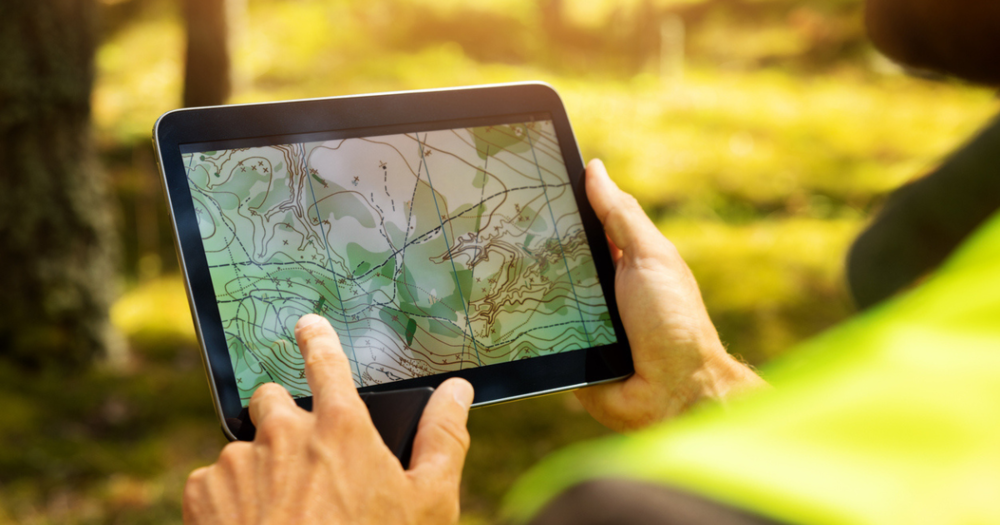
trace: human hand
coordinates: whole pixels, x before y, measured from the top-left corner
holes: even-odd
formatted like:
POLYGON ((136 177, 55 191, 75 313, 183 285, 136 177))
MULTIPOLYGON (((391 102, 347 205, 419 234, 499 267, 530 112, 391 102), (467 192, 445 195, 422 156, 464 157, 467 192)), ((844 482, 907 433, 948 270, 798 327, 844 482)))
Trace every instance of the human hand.
POLYGON ((237 524, 262 523, 307 525, 313 523, 392 524, 456 524, 459 514, 459 482, 470 439, 465 423, 473 397, 473 387, 463 379, 449 379, 434 392, 426 407, 418 427, 409 468, 405 470, 383 442, 355 388, 347 358, 332 327, 324 318, 311 314, 299 319, 295 334, 305 362, 306 377, 313 393, 313 412, 299 408, 285 389, 274 383, 261 386, 252 397, 248 410, 257 430, 254 442, 233 442, 224 448, 217 463, 191 473, 184 494, 184 523, 237 524))
POLYGON ((597 385, 576 391, 577 397, 592 416, 606 426, 616 431, 635 430, 675 416, 702 399, 724 399, 728 393, 765 384, 757 375, 726 352, 708 315, 694 277, 672 243, 663 236, 632 196, 624 192, 610 179, 602 162, 596 159, 588 163, 585 182, 588 199, 605 229, 616 268, 615 287, 619 312, 631 347, 635 373, 625 381, 597 385))

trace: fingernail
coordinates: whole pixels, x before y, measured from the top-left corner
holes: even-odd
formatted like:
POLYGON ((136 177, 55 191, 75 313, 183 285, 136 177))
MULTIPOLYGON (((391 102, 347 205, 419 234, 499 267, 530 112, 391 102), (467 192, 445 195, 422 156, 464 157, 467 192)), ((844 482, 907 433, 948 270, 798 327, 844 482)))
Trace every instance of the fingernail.
POLYGON ((474 391, 472 385, 468 382, 464 380, 457 380, 452 382, 451 388, 453 397, 458 404, 467 410, 470 408, 474 398, 474 391))
POLYGON ((303 329, 323 321, 323 319, 321 316, 314 314, 307 314, 300 318, 296 325, 296 330, 303 329))

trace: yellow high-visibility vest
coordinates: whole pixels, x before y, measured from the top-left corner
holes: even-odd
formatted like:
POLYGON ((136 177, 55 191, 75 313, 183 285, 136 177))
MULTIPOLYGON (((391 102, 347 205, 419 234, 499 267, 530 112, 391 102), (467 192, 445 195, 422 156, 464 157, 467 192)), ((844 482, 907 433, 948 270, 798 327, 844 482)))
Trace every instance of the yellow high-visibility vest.
POLYGON ((555 496, 571 486, 595 478, 622 478, 665 484, 774 519, 801 524, 1000 524, 1000 215, 995 215, 923 284, 815 338, 762 371, 775 388, 756 392, 726 406, 705 406, 679 418, 630 435, 617 436, 570 447, 543 460, 509 491, 504 507, 507 518, 515 522, 527 521, 555 496))

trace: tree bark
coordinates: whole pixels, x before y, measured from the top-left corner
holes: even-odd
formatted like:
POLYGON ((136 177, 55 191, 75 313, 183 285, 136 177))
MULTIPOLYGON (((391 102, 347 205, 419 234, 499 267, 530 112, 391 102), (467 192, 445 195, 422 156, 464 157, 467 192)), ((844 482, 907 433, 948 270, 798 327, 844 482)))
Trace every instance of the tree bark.
POLYGON ((46 366, 83 367, 100 357, 123 358, 124 346, 109 322, 109 310, 114 298, 118 241, 114 227, 106 179, 95 158, 90 135, 90 99, 97 32, 96 3, 92 0, 4 0, 0 5, 0 313, 0 357, 30 369, 46 366))
POLYGON ((185 107, 220 105, 225 103, 231 92, 231 62, 230 58, 227 16, 227 0, 183 0, 187 34, 187 44, 185 60, 185 76, 183 102, 185 107))

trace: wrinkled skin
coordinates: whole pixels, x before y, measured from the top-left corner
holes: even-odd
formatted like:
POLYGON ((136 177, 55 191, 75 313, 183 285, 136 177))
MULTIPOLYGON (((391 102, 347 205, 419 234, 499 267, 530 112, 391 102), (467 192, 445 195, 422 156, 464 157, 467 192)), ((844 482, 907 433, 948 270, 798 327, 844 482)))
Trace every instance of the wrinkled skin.
MULTIPOLYGON (((184 513, 186 523, 240 524, 331 523, 371 524, 390 523, 452 524, 458 521, 460 475, 469 443, 466 421, 472 394, 471 385, 455 378, 444 383, 433 395, 421 420, 410 467, 405 470, 383 444, 353 386, 347 359, 330 325, 320 317, 311 315, 301 319, 295 333, 306 360, 306 373, 314 395, 314 413, 298 409, 286 391, 277 385, 264 385, 254 395, 249 409, 259 432, 254 442, 228 444, 215 464, 192 473, 185 490, 184 513)), ((616 266, 615 288, 622 319, 632 348, 636 373, 625 381, 591 387, 576 393, 593 417, 615 430, 636 429, 675 416, 701 399, 722 400, 732 393, 765 384, 749 369, 728 356, 706 312, 695 279, 671 243, 661 235, 632 197, 617 189, 598 160, 587 167, 588 197, 606 229, 616 266)), ((874 42, 889 56, 913 67, 935 70, 995 86, 1000 83, 1000 2, 993 0, 869 0, 865 17, 874 42)))
POLYGON ((312 314, 302 317, 296 328, 296 337, 306 362, 306 375, 314 396, 313 413, 299 408, 284 388, 272 383, 258 388, 250 403, 250 415, 258 430, 254 442, 235 442, 226 446, 215 464, 192 472, 184 492, 184 520, 190 524, 279 524, 340 523, 357 525, 374 524, 454 524, 459 517, 459 487, 464 459, 470 443, 465 421, 473 396, 471 384, 458 378, 447 381, 433 393, 420 422, 409 469, 405 470, 379 436, 355 388, 347 358, 331 325, 323 318, 312 314))
POLYGON ((576 391, 577 396, 589 413, 604 425, 619 431, 634 430, 675 416, 702 399, 721 400, 732 391, 749 389, 765 384, 756 374, 727 354, 707 313, 696 280, 672 243, 663 236, 641 208, 635 198, 619 189, 609 177, 603 164, 597 159, 587 166, 586 187, 589 200, 605 229, 616 268, 615 285, 618 306, 633 356, 635 374, 623 382, 608 383, 576 391))
MULTIPOLYGON (((460 477, 470 438, 465 425, 473 394, 471 385, 462 379, 449 379, 434 393, 421 418, 409 469, 404 469, 381 440, 353 383, 348 360, 332 327, 321 316, 305 315, 296 326, 296 337, 305 361, 306 376, 313 393, 313 413, 298 408, 286 390, 275 384, 262 385, 255 393, 248 408, 258 433, 253 443, 229 443, 215 464, 192 472, 185 489, 184 514, 186 523, 239 524, 333 523, 368 524, 452 524, 458 520, 460 477)), ((636 373, 624 381, 595 386, 577 392, 580 401, 596 419, 614 430, 633 430, 673 417, 702 399, 722 400, 732 392, 764 385, 757 375, 727 354, 708 316, 695 279, 674 247, 656 228, 633 198, 613 184, 600 160, 589 164, 586 181, 588 197, 605 227, 616 268, 615 287, 622 319, 631 346, 636 373)))

